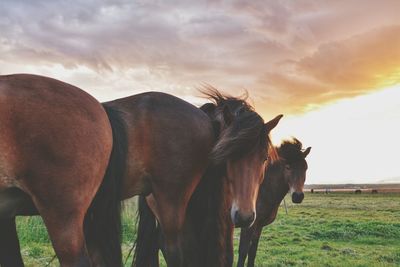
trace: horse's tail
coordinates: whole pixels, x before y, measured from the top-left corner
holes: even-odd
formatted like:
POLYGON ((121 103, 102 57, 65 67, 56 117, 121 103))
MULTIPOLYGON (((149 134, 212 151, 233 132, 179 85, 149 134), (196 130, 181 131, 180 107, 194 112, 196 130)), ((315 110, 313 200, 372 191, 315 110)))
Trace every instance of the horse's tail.
POLYGON ((137 233, 135 243, 135 249, 133 258, 133 262, 132 266, 135 267, 151 266, 151 262, 157 261, 159 245, 159 228, 155 217, 153 213, 149 207, 144 196, 139 196, 138 207, 138 216, 137 223, 138 221, 137 233))
POLYGON ((127 149, 127 140, 124 123, 118 111, 109 107, 104 106, 112 128, 113 138, 113 146, 107 169, 101 185, 87 212, 85 219, 85 236, 89 249, 96 254, 91 256, 101 258, 105 266, 122 266, 121 237, 121 201, 122 176, 125 168, 127 149))

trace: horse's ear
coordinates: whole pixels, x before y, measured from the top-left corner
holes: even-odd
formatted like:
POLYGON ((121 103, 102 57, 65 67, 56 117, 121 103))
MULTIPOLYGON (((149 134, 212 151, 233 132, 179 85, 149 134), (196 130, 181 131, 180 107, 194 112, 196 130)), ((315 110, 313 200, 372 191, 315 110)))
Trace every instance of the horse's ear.
POLYGON ((266 123, 265 124, 265 128, 268 134, 272 129, 274 129, 276 127, 280 120, 283 116, 282 114, 275 117, 275 118, 266 123))
POLYGON ((224 105, 226 106, 224 106, 222 111, 224 120, 226 125, 230 125, 233 122, 234 118, 233 114, 231 112, 228 107, 228 106, 224 105))
POLYGON ((310 152, 311 150, 311 147, 308 147, 303 153, 305 159, 310 152))
POLYGON ((208 114, 209 114, 215 111, 216 106, 212 103, 207 103, 203 105, 200 108, 202 111, 208 114))

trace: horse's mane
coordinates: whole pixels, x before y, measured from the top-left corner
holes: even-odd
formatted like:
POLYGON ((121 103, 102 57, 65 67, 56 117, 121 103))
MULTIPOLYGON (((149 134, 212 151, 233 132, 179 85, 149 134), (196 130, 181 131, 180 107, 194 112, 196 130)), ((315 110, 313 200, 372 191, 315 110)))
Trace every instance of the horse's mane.
POLYGON ((241 97, 234 97, 223 94, 213 87, 208 86, 201 91, 213 103, 208 103, 199 108, 209 115, 212 120, 220 123, 224 123, 223 116, 224 109, 227 108, 233 117, 231 124, 226 126, 224 130, 220 134, 219 138, 211 154, 211 160, 217 164, 225 162, 229 159, 236 159, 249 153, 258 147, 265 147, 266 151, 264 152, 267 154, 269 150, 274 151, 274 150, 269 137, 266 131, 264 121, 259 114, 255 112, 253 107, 247 102, 247 94, 241 97))
POLYGON ((304 159, 303 150, 303 146, 301 142, 297 139, 295 138, 290 139, 292 140, 284 140, 281 144, 277 149, 278 155, 282 158, 283 158, 289 163, 304 159))

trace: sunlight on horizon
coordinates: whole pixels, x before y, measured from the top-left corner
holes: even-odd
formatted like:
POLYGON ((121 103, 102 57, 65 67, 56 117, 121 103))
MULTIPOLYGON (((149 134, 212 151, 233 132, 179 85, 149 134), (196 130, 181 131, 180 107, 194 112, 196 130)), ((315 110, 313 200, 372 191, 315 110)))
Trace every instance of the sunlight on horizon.
POLYGON ((308 158, 309 168, 307 179, 307 184, 318 183, 365 183, 380 182, 385 179, 399 176, 400 126, 400 84, 376 92, 344 100, 298 116, 287 116, 283 118, 277 128, 273 130, 272 137, 275 144, 279 144, 281 140, 293 136, 303 142, 304 147, 312 146, 312 150, 308 158))

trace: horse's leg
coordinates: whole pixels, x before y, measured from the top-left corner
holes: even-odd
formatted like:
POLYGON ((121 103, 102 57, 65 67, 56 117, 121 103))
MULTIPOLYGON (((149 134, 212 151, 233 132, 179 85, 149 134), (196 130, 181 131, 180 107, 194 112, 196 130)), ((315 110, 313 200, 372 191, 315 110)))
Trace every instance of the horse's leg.
POLYGON ((46 226, 56 254, 62 267, 84 267, 91 266, 91 261, 88 255, 85 243, 83 227, 84 215, 82 211, 59 209, 47 209, 40 206, 42 205, 37 205, 39 211, 43 219, 46 226))
MULTIPOLYGON (((156 242, 157 244, 154 251, 153 250, 153 255, 150 260, 150 266, 153 267, 159 267, 159 250, 162 250, 162 235, 159 224, 156 228, 156 233, 155 233, 157 241, 156 242)), ((157 221, 159 221, 159 217, 158 216, 159 212, 157 209, 157 204, 153 195, 151 193, 146 199, 147 202, 150 208, 154 215, 157 219, 157 221)))
POLYGON ((173 267, 182 267, 183 265, 182 233, 183 226, 187 203, 181 200, 177 201, 178 198, 174 199, 162 196, 157 197, 156 194, 154 194, 156 198, 158 207, 160 212, 159 217, 161 229, 163 233, 164 245, 164 250, 166 258, 167 265, 173 267))
POLYGON ((150 263, 150 267, 157 267, 161 266, 159 264, 159 257, 152 257, 150 263))
POLYGON ((207 252, 202 244, 203 242, 199 236, 204 236, 200 233, 205 233, 204 229, 197 227, 188 213, 186 213, 186 219, 182 231, 182 244, 184 259, 183 266, 198 267, 209 266, 213 265, 207 265, 205 259, 209 257, 207 257, 207 252))
POLYGON ((247 267, 254 267, 256 255, 258 247, 258 245, 262 230, 262 227, 257 227, 254 231, 254 232, 251 238, 251 243, 248 254, 248 262, 247 267))
POLYGON ((254 230, 254 226, 250 227, 252 228, 243 228, 241 229, 240 240, 238 256, 238 260, 237 267, 244 267, 245 265, 246 258, 250 247, 251 242, 251 238, 253 234, 254 230))
POLYGON ((161 230, 163 234, 164 251, 165 258, 168 266, 175 267, 180 267, 184 266, 183 233, 183 227, 185 220, 186 212, 189 201, 195 189, 199 182, 204 170, 202 169, 195 174, 194 170, 186 171, 177 175, 176 173, 163 171, 159 176, 155 175, 158 179, 153 180, 158 182, 153 184, 153 194, 157 207, 158 217, 161 230))
POLYGON ((18 238, 16 230, 15 217, 10 218, 1 218, 0 221, 0 266, 5 267, 15 267, 24 266, 24 265, 20 251, 20 247, 18 238))
MULTIPOLYGON (((176 218, 168 218, 162 219, 161 223, 164 235, 164 253, 166 257, 166 261, 168 266, 175 267, 183 267, 183 260, 182 239, 182 233, 181 233, 183 218, 179 218, 180 216, 179 214, 176 218)), ((166 215, 161 217, 167 217, 166 215)))
POLYGON ((228 228, 228 232, 226 236, 226 258, 226 266, 229 267, 233 266, 234 258, 234 250, 233 237, 234 227, 231 223, 231 220, 229 216, 229 218, 230 220, 228 228))

